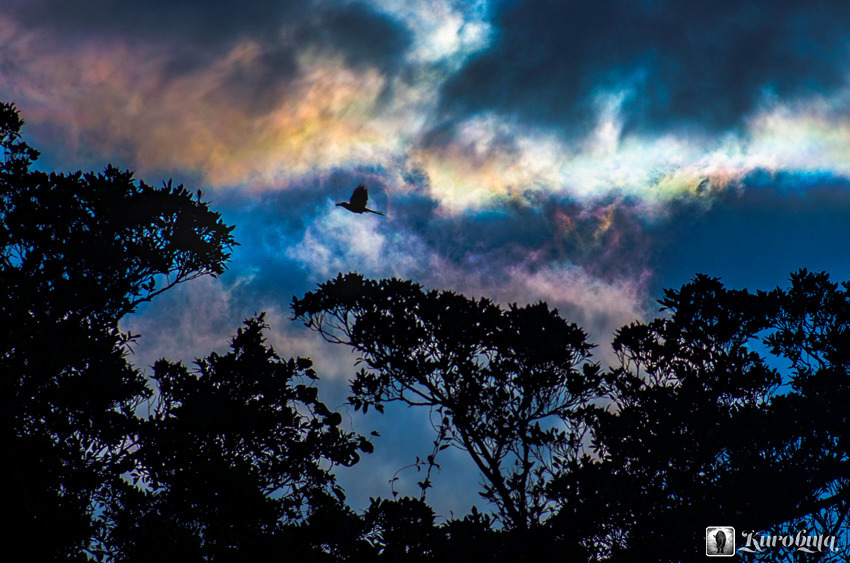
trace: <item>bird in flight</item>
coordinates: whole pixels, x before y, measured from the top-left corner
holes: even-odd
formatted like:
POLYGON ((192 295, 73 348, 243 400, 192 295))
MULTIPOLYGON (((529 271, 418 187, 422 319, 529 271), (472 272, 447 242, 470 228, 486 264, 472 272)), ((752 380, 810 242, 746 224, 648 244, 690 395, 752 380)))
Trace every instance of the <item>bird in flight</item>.
POLYGON ((384 214, 366 207, 368 199, 368 191, 366 185, 361 183, 354 190, 348 202, 342 202, 335 204, 352 212, 357 213, 371 212, 383 216, 384 214))

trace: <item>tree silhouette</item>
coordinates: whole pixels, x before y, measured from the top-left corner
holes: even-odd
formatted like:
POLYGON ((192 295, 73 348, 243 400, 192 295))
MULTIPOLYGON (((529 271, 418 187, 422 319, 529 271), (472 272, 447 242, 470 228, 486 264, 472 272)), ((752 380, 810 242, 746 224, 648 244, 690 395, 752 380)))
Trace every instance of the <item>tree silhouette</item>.
MULTIPOLYGON (((562 498, 562 508, 555 521, 560 528, 578 530, 585 544, 594 548, 597 558, 613 561, 652 560, 681 561, 703 553, 703 531, 707 525, 733 523, 739 533, 745 530, 801 531, 794 523, 808 523, 808 533, 832 533, 846 515, 847 497, 846 408, 819 398, 803 387, 809 373, 799 362, 817 366, 812 375, 838 399, 845 398, 847 366, 836 361, 846 349, 838 345, 846 335, 847 296, 825 285, 823 279, 804 274, 793 277, 790 291, 757 292, 728 290, 716 279, 699 276, 679 290, 668 290, 661 302, 670 315, 620 329, 613 343, 622 365, 606 374, 612 404, 590 412, 597 456, 576 461, 553 485, 553 495, 562 498), (768 351, 791 359, 791 369, 786 371, 779 358, 766 359, 768 351), (831 525, 816 524, 829 514, 831 525)), ((771 551, 768 561, 781 556, 771 551)))
MULTIPOLYGON (((372 451, 367 439, 340 430, 342 416, 319 402, 310 360, 302 358, 283 360, 263 341, 263 315, 246 321, 233 340, 228 355, 213 354, 199 361, 193 374, 184 365, 161 360, 155 364, 153 377, 159 389, 152 415, 141 426, 131 475, 144 486, 144 491, 128 490, 128 498, 117 508, 116 519, 125 524, 116 528, 109 544, 120 547, 121 558, 146 559, 167 557, 176 551, 200 560, 254 560, 291 551, 293 540, 284 533, 284 526, 301 523, 320 506, 342 502, 344 494, 329 470, 335 465, 349 466, 359 461, 358 451, 372 451), (132 509, 139 496, 146 501, 141 511, 132 509)), ((304 537, 298 543, 308 545, 304 537)))
MULTIPOLYGON (((584 332, 541 303, 524 307, 502 308, 485 299, 475 300, 449 292, 424 291, 415 283, 393 279, 372 282, 352 273, 320 285, 319 289, 293 301, 294 315, 332 342, 345 343, 358 351, 371 371, 361 370, 352 383, 351 404, 365 412, 370 405, 382 410, 382 403, 392 401, 430 408, 436 435, 434 450, 425 460, 431 469, 440 450, 453 445, 468 453, 480 471, 484 481, 483 496, 495 504, 498 518, 509 528, 526 529, 544 521, 552 506, 546 492, 547 483, 566 461, 575 457, 583 431, 576 413, 592 399, 600 378, 598 366, 588 361, 591 347, 584 332)), ((430 471, 420 485, 424 492, 430 485, 430 471)))
POLYGON ((0 104, 0 144, 4 150, 0 171, 0 343, 2 464, 10 478, 1 502, 9 514, 15 515, 7 529, 13 539, 5 552, 22 560, 85 560, 84 552, 105 529, 100 514, 127 467, 127 457, 138 423, 132 411, 149 393, 142 375, 125 361, 126 345, 131 337, 120 332, 117 321, 139 304, 175 284, 202 275, 220 275, 233 244, 231 229, 199 198, 192 198, 184 188, 167 184, 160 189, 132 181, 132 174, 109 167, 102 174, 53 174, 31 169, 38 153, 21 140, 22 121, 14 104, 0 104))
POLYGON ((785 523, 779 529, 786 533, 807 530, 813 534, 838 535, 838 551, 824 554, 820 561, 846 561, 850 555, 850 525, 847 520, 850 509, 850 422, 847 411, 850 392, 850 282, 833 283, 826 273, 811 273, 804 269, 792 275, 790 288, 780 293, 780 305, 770 334, 764 339, 771 352, 787 361, 789 365, 786 383, 791 390, 773 400, 774 425, 786 440, 784 455, 805 471, 808 488, 802 502, 789 504, 784 510, 774 515, 774 521, 785 523))

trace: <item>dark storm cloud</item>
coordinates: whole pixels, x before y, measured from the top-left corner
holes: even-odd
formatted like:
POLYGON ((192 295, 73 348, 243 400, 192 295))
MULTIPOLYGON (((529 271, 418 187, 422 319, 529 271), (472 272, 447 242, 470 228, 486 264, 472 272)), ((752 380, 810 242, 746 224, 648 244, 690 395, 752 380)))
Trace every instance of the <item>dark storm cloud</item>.
POLYGON ((350 66, 375 66, 382 68, 395 66, 403 54, 411 44, 410 33, 388 17, 377 13, 363 5, 351 4, 334 9, 317 12, 306 25, 301 26, 295 36, 296 42, 310 43, 342 53, 350 66))
POLYGON ((86 0, 79 2, 67 2, 63 0, 13 1, 10 14, 28 28, 50 28, 54 33, 83 41, 120 39, 141 44, 160 41, 172 57, 171 68, 174 73, 180 74, 205 65, 230 49, 237 41, 252 40, 262 46, 265 52, 253 73, 233 76, 233 85, 247 81, 247 87, 255 89, 291 76, 295 68, 294 53, 300 48, 315 47, 340 55, 352 66, 370 65, 385 70, 392 68, 410 44, 410 31, 400 23, 362 3, 327 3, 308 0, 254 0, 247 2, 228 0, 156 0, 144 2, 130 2, 119 0, 86 0))
POLYGON ((633 128, 696 126, 712 130, 734 127, 744 115, 753 110, 765 93, 783 98, 813 92, 825 93, 844 83, 848 50, 845 42, 850 23, 850 3, 834 1, 777 1, 731 0, 664 1, 600 0, 589 2, 564 2, 560 0, 528 0, 499 3, 494 14, 498 35, 493 47, 470 61, 443 89, 443 106, 449 117, 493 109, 544 125, 575 128, 575 124, 590 118, 594 94, 599 90, 632 87, 632 95, 624 101, 633 128))
POLYGON ((236 37, 246 34, 262 38, 273 35, 289 20, 301 20, 310 8, 311 0, 253 0, 249 3, 230 0, 211 0, 207 2, 194 0, 152 0, 144 2, 130 2, 119 0, 85 0, 74 2, 59 0, 13 0, 11 14, 22 23, 30 27, 47 26, 61 33, 93 38, 103 37, 110 38, 118 37, 143 39, 154 38, 177 40, 207 46, 229 43, 236 37))

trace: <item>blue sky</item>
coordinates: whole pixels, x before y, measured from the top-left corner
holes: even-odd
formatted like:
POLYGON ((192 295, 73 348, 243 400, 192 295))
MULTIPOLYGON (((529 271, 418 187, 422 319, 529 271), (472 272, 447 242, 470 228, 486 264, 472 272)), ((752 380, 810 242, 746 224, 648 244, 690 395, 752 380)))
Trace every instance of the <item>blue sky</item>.
MULTIPOLYGON (((620 325, 655 315, 662 288, 680 286, 698 272, 720 277, 731 287, 772 288, 801 266, 848 280, 850 220, 850 4, 836 1, 693 1, 401 0, 175 1, 136 4, 109 0, 11 0, 0 17, 0 98, 17 103, 27 121, 26 136, 43 154, 40 167, 60 170, 101 169, 110 162, 155 185, 167 177, 201 190, 235 229, 239 247, 221 280, 198 280, 168 293, 124 321, 124 327, 142 335, 133 359, 142 367, 161 356, 187 360, 223 348, 243 318, 267 310, 271 342, 283 356, 306 355, 315 359, 329 405, 341 405, 355 358, 348 350, 326 344, 290 320, 289 301, 342 271, 414 279, 428 288, 452 289, 506 303, 545 300, 590 332, 602 363, 613 360, 605 344, 620 325), (353 215, 336 206, 360 181, 369 185, 372 206, 387 217, 353 215)), ((356 431, 381 430, 374 455, 341 476, 355 507, 390 493, 388 479, 427 450, 431 439, 424 414, 391 408, 385 416, 351 417, 356 431)), ((443 469, 429 498, 441 514, 465 512, 476 501, 475 473, 459 453, 445 453, 443 469)), ((401 472, 400 492, 415 493, 416 470, 401 472)))

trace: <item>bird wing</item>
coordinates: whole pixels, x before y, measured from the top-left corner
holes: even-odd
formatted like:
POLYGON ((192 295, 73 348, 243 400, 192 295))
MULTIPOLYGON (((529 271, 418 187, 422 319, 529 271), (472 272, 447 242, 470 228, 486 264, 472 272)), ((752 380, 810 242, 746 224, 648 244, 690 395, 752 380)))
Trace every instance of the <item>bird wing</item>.
POLYGON ((352 194, 350 199, 350 203, 353 207, 360 208, 365 208, 367 204, 368 198, 368 190, 364 184, 359 184, 355 189, 352 194))

